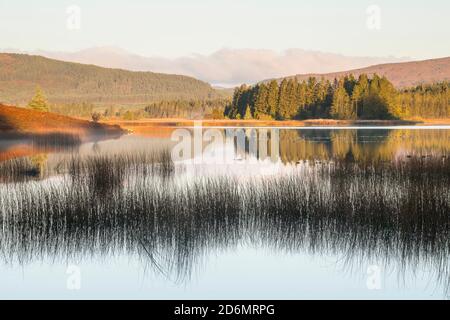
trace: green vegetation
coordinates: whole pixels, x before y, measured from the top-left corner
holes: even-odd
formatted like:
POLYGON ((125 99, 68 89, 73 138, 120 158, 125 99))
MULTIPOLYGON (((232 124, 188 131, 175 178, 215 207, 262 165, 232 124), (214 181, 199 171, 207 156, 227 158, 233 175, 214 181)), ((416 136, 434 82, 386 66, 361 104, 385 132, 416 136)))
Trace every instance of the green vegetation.
POLYGON ((245 114, 244 119, 245 120, 249 120, 253 119, 250 107, 251 106, 247 105, 245 114))
POLYGON ((219 98, 218 99, 196 100, 166 100, 150 103, 144 107, 139 107, 125 106, 117 107, 113 105, 105 106, 98 106, 88 103, 82 103, 78 104, 74 103, 65 105, 52 105, 50 111, 68 116, 77 117, 92 118, 92 114, 98 114, 105 119, 111 119, 136 120, 148 118, 175 118, 198 119, 224 119, 224 111, 226 106, 230 104, 230 99, 219 98))
POLYGON ((449 82, 443 82, 432 85, 423 85, 402 91, 399 95, 399 108, 401 112, 407 116, 414 116, 426 118, 445 118, 450 116, 450 97, 449 82))
POLYGON ((143 117, 154 118, 176 118, 174 117, 193 119, 211 118, 216 119, 222 119, 226 106, 230 104, 230 99, 223 99, 205 100, 191 100, 161 101, 156 103, 152 103, 145 107, 143 117))
POLYGON ((41 57, 21 54, 0 54, 0 100, 6 104, 21 105, 27 104, 30 98, 34 93, 36 86, 41 86, 51 104, 63 104, 68 105, 73 104, 92 103, 96 105, 124 105, 143 106, 151 102, 166 100, 214 99, 223 97, 224 93, 213 89, 209 84, 186 76, 161 74, 149 72, 133 72, 124 70, 103 68, 91 65, 85 65, 54 60, 41 57))
POLYGON ((48 104, 47 100, 39 86, 36 89, 35 95, 32 99, 28 104, 28 107, 34 110, 48 112, 49 110, 48 104))
POLYGON ((50 106, 50 110, 51 112, 60 114, 72 117, 82 117, 87 118, 91 117, 92 114, 96 108, 95 104, 83 102, 81 103, 58 104, 51 104, 50 106))
POLYGON ((242 119, 277 120, 330 118, 337 119, 393 119, 418 118, 450 118, 449 95, 449 83, 445 82, 429 85, 422 85, 414 88, 397 90, 387 78, 374 75, 370 78, 362 73, 357 79, 351 75, 333 81, 311 77, 306 80, 300 81, 295 78, 273 81, 252 86, 243 85, 235 89, 232 101, 227 100, 227 90, 215 90, 207 83, 185 76, 159 74, 148 72, 134 72, 59 61, 36 56, 16 54, 0 54, 0 101, 11 104, 26 105, 35 110, 48 111, 74 117, 90 118, 94 112, 99 113, 104 119, 116 118, 131 120, 146 118, 180 118, 199 119, 203 118, 216 119, 242 119))
POLYGON ((195 100, 166 100, 157 102, 153 102, 144 107, 123 106, 119 107, 113 105, 103 106, 97 106, 91 103, 54 104, 50 106, 50 111, 56 113, 68 116, 75 117, 92 118, 93 113, 99 113, 103 119, 110 119, 137 120, 147 118, 175 118, 198 119, 208 118, 211 119, 223 119, 226 106, 230 104, 230 99, 218 98, 217 99, 195 100))
POLYGON ((450 95, 448 82, 398 91, 387 78, 376 75, 370 78, 362 73, 357 80, 351 75, 331 82, 323 79, 319 81, 312 77, 305 81, 299 82, 295 79, 283 79, 280 84, 274 80, 267 84, 261 83, 252 87, 244 85, 236 88, 231 105, 226 108, 225 115, 233 119, 275 119, 279 120, 324 118, 343 119, 399 119, 415 117, 432 118, 445 118, 450 117, 450 95))

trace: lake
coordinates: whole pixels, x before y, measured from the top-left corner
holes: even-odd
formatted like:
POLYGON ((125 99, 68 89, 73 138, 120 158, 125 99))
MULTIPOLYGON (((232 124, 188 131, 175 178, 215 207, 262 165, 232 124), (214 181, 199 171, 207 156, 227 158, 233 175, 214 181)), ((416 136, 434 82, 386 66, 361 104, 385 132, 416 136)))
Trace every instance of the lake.
POLYGON ((94 137, 84 142, 74 139, 0 139, 0 209, 1 219, 0 298, 113 299, 445 299, 449 297, 450 271, 450 127, 258 128, 185 128, 151 127, 140 128, 132 134, 112 138, 94 137))

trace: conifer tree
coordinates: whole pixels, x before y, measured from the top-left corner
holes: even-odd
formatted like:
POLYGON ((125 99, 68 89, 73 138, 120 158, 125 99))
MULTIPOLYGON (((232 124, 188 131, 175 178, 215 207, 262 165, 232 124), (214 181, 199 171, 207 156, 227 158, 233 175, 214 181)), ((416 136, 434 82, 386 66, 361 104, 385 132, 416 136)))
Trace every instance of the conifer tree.
POLYGON ((276 114, 278 119, 283 120, 288 118, 289 110, 289 100, 288 81, 287 79, 283 79, 280 86, 279 92, 278 103, 277 114, 276 114))
POLYGON ((49 110, 48 104, 45 96, 42 91, 40 87, 36 87, 36 90, 35 95, 32 99, 28 104, 28 107, 34 110, 48 112, 49 110))
POLYGON ((301 118, 306 118, 307 94, 307 86, 305 82, 301 82, 297 87, 296 99, 297 103, 297 113, 300 117, 301 118))
POLYGON ((263 83, 252 87, 242 86, 236 89, 232 103, 228 106, 225 112, 231 118, 246 118, 250 116, 259 119, 276 118, 280 119, 309 118, 326 118, 331 117, 339 119, 383 119, 402 118, 414 116, 428 118, 438 117, 443 118, 449 117, 450 110, 449 83, 445 82, 427 86, 423 85, 404 90, 398 91, 388 79, 375 75, 370 79, 363 73, 357 80, 351 75, 340 79, 336 79, 332 82, 322 79, 318 82, 312 77, 299 83, 295 78, 290 80, 284 79, 279 86, 276 81, 272 81, 268 84, 263 83))
POLYGON ((362 97, 362 90, 360 85, 359 83, 354 86, 351 97, 351 104, 353 108, 355 115, 355 119, 358 119, 358 117, 360 113, 359 109, 360 105, 360 101, 362 97))
POLYGON ((246 108, 249 103, 251 90, 249 90, 248 86, 244 84, 238 90, 239 93, 237 99, 237 106, 238 112, 241 116, 241 118, 243 118, 245 114, 246 108))
POLYGON ((251 109, 249 105, 247 105, 244 117, 243 119, 245 120, 249 120, 253 119, 252 112, 251 114, 251 109))
POLYGON ((344 85, 344 81, 339 81, 338 86, 334 93, 333 98, 331 110, 331 116, 336 119, 354 119, 354 113, 351 107, 350 98, 345 89, 344 85))
POLYGON ((267 101, 269 90, 269 89, 266 84, 262 83, 257 86, 254 107, 254 117, 257 119, 263 118, 269 115, 265 114, 267 113, 267 101))
POLYGON ((269 85, 269 87, 267 99, 267 107, 266 114, 270 115, 273 118, 275 118, 278 107, 279 89, 278 83, 274 80, 272 80, 269 85))
POLYGON ((298 113, 298 108, 297 91, 298 83, 296 79, 295 79, 288 81, 288 110, 287 119, 292 119, 296 117, 298 113))
POLYGON ((402 116, 402 111, 398 102, 397 94, 396 90, 392 84, 388 81, 386 77, 382 77, 379 82, 379 95, 381 99, 385 104, 390 117, 394 117, 399 118, 402 116))

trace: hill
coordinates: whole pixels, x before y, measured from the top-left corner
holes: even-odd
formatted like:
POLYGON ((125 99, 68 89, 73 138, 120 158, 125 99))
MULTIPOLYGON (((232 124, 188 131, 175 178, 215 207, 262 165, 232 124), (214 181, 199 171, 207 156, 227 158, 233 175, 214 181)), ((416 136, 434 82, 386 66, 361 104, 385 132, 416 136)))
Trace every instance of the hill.
POLYGON ((446 57, 447 58, 434 59, 419 61, 396 63, 381 64, 368 67, 341 72, 318 74, 301 74, 285 78, 290 79, 295 78, 300 81, 306 80, 310 77, 322 78, 332 80, 336 78, 340 78, 351 73, 356 77, 362 74, 366 74, 370 76, 376 73, 381 76, 385 76, 396 88, 404 88, 416 86, 422 84, 430 84, 438 82, 450 80, 450 57, 446 57))
POLYGON ((86 102, 104 105, 109 104, 144 104, 155 101, 170 99, 207 99, 222 96, 212 88, 209 84, 187 76, 163 74, 148 72, 135 72, 118 69, 111 69, 90 65, 60 61, 32 55, 0 53, 0 102, 15 105, 22 105, 27 103, 33 95, 37 84, 43 89, 50 103, 77 103, 86 102))
POLYGON ((120 134, 124 132, 120 127, 104 124, 94 123, 89 121, 77 119, 48 112, 43 112, 22 108, 13 107, 0 104, 0 132, 2 137, 9 134, 14 135, 42 134, 49 133, 75 133, 82 137, 91 134, 120 134))
POLYGON ((172 59, 160 57, 149 57, 138 55, 117 47, 94 47, 75 52, 59 52, 37 51, 31 53, 58 60, 89 64, 110 68, 117 68, 135 71, 150 71, 164 73, 171 73, 187 75, 216 85, 235 86, 244 83, 252 84, 268 78, 276 78, 291 74, 320 73, 334 72, 366 67, 378 64, 408 61, 412 59, 406 58, 382 57, 367 57, 347 56, 339 54, 293 48, 281 52, 264 49, 236 49, 224 48, 207 55, 199 54, 187 55, 172 59))

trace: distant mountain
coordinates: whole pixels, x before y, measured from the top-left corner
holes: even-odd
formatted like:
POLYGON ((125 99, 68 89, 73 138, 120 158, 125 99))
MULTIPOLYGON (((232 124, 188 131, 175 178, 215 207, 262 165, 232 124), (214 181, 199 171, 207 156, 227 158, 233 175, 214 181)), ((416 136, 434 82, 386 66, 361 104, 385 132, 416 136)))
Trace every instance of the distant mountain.
POLYGON ((201 55, 197 54, 173 59, 140 56, 115 47, 98 47, 70 53, 38 51, 33 53, 60 60, 97 65, 112 68, 119 68, 136 71, 147 71, 187 75, 210 83, 214 85, 227 87, 239 85, 243 83, 252 84, 264 79, 281 77, 293 74, 308 73, 326 73, 366 67, 372 65, 383 63, 391 63, 412 60, 408 58, 378 57, 354 57, 337 54, 298 49, 289 49, 280 53, 272 50, 250 49, 221 49, 209 55, 201 55))
POLYGON ((144 104, 160 100, 189 99, 202 99, 213 98, 223 95, 206 83, 187 76, 162 74, 149 72, 135 72, 117 69, 109 69, 96 66, 60 61, 37 56, 21 54, 10 54, 0 53, 0 102, 17 105, 26 103, 33 97, 36 86, 40 85, 50 102, 59 103, 86 102, 101 104, 144 104))
POLYGON ((422 84, 431 84, 437 82, 450 80, 450 57, 445 58, 399 63, 393 63, 376 65, 365 68, 358 69, 341 72, 328 73, 322 74, 299 74, 294 76, 284 77, 288 79, 293 78, 297 78, 297 80, 306 80, 310 77, 322 78, 330 80, 352 74, 357 77, 361 74, 373 75, 375 73, 381 76, 385 76, 390 81, 398 88, 402 88, 416 86, 422 84))

